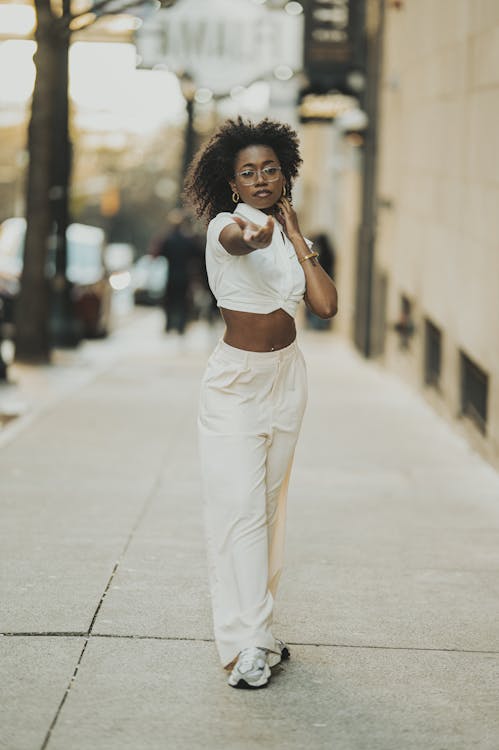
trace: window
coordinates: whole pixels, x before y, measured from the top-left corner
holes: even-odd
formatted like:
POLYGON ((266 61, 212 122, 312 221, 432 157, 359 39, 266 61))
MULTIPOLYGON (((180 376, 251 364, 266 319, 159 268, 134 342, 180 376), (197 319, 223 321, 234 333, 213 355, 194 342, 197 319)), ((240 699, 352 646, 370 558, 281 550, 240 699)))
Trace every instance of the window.
POLYGON ((425 346, 424 375, 425 383, 438 389, 440 385, 440 380, 442 360, 442 335, 440 329, 427 318, 425 321, 425 346))
POLYGON ((399 335, 399 349, 409 349, 410 339, 414 334, 415 328, 412 316, 412 302, 408 297, 402 294, 400 297, 400 307, 399 320, 395 323, 394 327, 399 335))
POLYGON ((481 369, 469 358, 461 351, 461 410, 462 414, 469 417, 476 425, 482 433, 486 433, 487 411, 488 389, 488 375, 481 369))

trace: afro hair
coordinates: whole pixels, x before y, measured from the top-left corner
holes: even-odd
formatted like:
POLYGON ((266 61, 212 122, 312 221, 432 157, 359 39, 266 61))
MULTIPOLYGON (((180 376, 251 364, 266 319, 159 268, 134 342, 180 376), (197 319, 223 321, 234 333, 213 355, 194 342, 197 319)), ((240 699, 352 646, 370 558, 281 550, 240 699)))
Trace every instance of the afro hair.
POLYGON ((273 149, 280 162, 288 196, 291 196, 292 183, 298 174, 301 159, 297 134, 289 125, 267 118, 257 123, 246 121, 239 116, 236 120, 228 119, 218 128, 209 140, 199 151, 191 163, 185 178, 183 196, 184 202, 192 207, 199 218, 208 222, 222 211, 232 211, 234 206, 231 196, 232 192, 228 181, 234 178, 234 165, 237 154, 243 149, 252 145, 264 145, 273 149))

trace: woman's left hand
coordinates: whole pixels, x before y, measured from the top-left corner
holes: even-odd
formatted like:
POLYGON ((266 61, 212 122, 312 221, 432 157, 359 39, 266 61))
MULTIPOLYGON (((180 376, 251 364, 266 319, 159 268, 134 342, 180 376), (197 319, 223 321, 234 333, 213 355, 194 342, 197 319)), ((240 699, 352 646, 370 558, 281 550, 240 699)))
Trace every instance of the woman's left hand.
POLYGON ((300 229, 297 215, 291 203, 286 197, 282 197, 277 203, 278 212, 277 217, 281 224, 282 224, 289 239, 297 236, 301 236, 301 231, 300 229))

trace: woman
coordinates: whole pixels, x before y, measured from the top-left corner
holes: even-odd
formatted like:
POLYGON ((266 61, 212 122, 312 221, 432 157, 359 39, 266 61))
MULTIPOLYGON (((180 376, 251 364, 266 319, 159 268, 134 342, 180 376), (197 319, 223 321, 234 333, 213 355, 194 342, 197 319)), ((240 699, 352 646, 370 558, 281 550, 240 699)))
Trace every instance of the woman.
POLYGON ((222 664, 230 671, 229 686, 255 689, 268 684, 271 667, 290 655, 286 645, 274 637, 271 630, 274 600, 282 567, 286 496, 293 456, 306 402, 306 375, 303 357, 297 346, 294 316, 302 298, 311 311, 325 319, 336 315, 337 295, 334 283, 317 262, 317 256, 303 236, 291 200, 291 188, 301 162, 296 134, 288 125, 267 119, 255 124, 238 119, 226 121, 199 152, 186 176, 185 197, 200 217, 208 221, 206 259, 209 282, 226 325, 226 332, 210 357, 202 383, 198 421, 209 572, 215 639, 222 664))

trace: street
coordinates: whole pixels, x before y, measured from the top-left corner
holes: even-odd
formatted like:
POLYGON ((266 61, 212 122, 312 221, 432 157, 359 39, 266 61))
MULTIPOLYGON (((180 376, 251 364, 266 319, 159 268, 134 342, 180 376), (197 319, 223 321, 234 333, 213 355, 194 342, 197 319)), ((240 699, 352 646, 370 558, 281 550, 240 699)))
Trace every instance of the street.
POLYGON ((160 311, 141 314, 117 340, 100 345, 107 353, 89 377, 81 378, 5 440, 0 448, 2 563, 0 747, 10 750, 151 750, 171 748, 390 750, 496 750, 499 745, 499 476, 416 395, 378 366, 367 363, 336 335, 302 331, 299 336, 309 371, 309 402, 294 467, 289 498, 287 560, 277 605, 275 634, 290 644, 292 660, 276 668, 268 689, 250 692, 230 690, 218 662, 212 636, 204 550, 196 440, 197 389, 203 365, 220 331, 189 330, 178 347, 163 335, 160 311))

